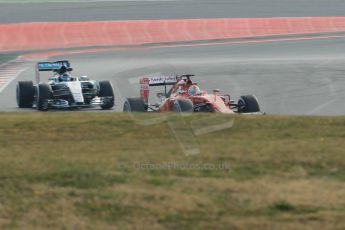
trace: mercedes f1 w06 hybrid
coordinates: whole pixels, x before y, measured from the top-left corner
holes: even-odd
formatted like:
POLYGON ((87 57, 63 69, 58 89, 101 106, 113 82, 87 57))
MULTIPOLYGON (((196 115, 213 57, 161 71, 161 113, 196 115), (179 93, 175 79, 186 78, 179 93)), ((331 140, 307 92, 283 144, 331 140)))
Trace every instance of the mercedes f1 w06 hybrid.
POLYGON ((217 89, 213 90, 213 94, 210 94, 205 91, 200 90, 197 84, 193 82, 191 77, 195 75, 184 75, 180 76, 169 76, 147 77, 140 78, 140 97, 132 98, 127 98, 124 104, 123 110, 129 112, 144 112, 148 111, 167 112, 171 111, 174 112, 209 112, 232 113, 250 113, 261 114, 258 101, 255 95, 249 95, 241 96, 236 103, 231 97, 230 94, 223 94, 217 89), (150 86, 164 86, 164 92, 156 93, 158 100, 156 103, 149 103, 150 86), (167 88, 168 85, 172 86, 169 91, 167 88))
POLYGON ((19 81, 16 90, 16 95, 18 107, 23 108, 36 108, 41 111, 44 111, 50 109, 59 109, 78 108, 99 106, 103 109, 111 109, 114 105, 114 93, 112 85, 109 81, 96 81, 90 80, 87 76, 75 77, 71 75, 72 69, 68 60, 62 60, 64 61, 50 62, 39 62, 36 66, 36 85, 34 85, 32 81, 19 81), (40 71, 53 71, 53 76, 49 77, 47 82, 40 82, 40 71))

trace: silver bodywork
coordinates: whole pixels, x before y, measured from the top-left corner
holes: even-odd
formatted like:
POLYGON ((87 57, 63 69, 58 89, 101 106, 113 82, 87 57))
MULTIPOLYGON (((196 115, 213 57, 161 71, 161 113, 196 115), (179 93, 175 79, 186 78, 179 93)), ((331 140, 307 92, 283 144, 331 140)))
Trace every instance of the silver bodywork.
POLYGON ((51 107, 57 109, 80 108, 87 108, 97 106, 101 106, 106 103, 107 98, 103 98, 96 96, 91 99, 87 104, 85 101, 82 89, 82 83, 90 83, 94 85, 98 85, 96 81, 91 81, 87 76, 83 76, 79 78, 73 78, 73 81, 61 82, 59 80, 59 75, 56 74, 48 79, 47 84, 53 88, 54 86, 58 86, 63 88, 67 95, 71 95, 73 99, 74 103, 70 103, 68 100, 62 99, 51 99, 47 101, 47 107, 51 107))

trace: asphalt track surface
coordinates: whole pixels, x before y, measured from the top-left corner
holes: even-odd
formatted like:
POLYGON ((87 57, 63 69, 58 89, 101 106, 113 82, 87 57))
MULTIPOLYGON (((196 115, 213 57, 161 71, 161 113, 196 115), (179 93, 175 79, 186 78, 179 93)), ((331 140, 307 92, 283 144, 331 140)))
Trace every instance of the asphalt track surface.
MULTIPOLYGON (((259 99, 263 110, 271 114, 333 115, 343 115, 345 111, 344 105, 345 95, 345 69, 344 60, 345 38, 335 38, 333 39, 321 39, 302 41, 291 41, 245 44, 199 46, 191 47, 180 47, 149 49, 73 55, 64 56, 59 58, 69 58, 75 67, 75 75, 82 75, 86 74, 90 77, 98 80, 109 79, 115 87, 116 95, 116 106, 114 111, 122 111, 123 98, 130 96, 139 96, 139 84, 131 84, 139 82, 136 77, 158 73, 166 74, 193 73, 197 75, 196 80, 203 89, 210 90, 218 87, 224 92, 230 92, 235 98, 247 94, 255 94, 259 99)), ((15 99, 15 80, 2 93, 0 100, 0 109, 7 111, 20 111, 16 108, 15 99)), ((32 80, 35 73, 32 66, 18 76, 17 80, 32 80)))
POLYGON ((46 3, 24 4, 1 4, 0 11, 0 22, 4 23, 17 22, 42 21, 72 21, 117 20, 165 19, 188 18, 235 18, 242 17, 246 18, 257 17, 287 17, 320 16, 344 16, 345 0, 246 0, 180 0, 178 1, 138 1, 73 3, 46 3))
MULTIPOLYGON (((229 92, 236 98, 245 94, 255 94, 259 99, 263 110, 271 114, 324 115, 345 115, 345 83, 345 38, 336 38, 270 42, 195 46, 187 47, 164 47, 152 49, 134 49, 97 53, 69 55, 52 59, 65 58, 70 59, 75 69, 74 75, 86 75, 97 80, 111 80, 115 87, 116 95, 116 105, 114 111, 122 111, 123 98, 130 96, 137 96, 139 92, 138 85, 130 83, 137 82, 137 76, 159 73, 166 74, 192 73, 197 75, 196 80, 203 89, 210 90, 218 87, 224 92, 229 92)), ((201 1, 189 1, 167 2, 156 3, 152 2, 142 3, 135 2, 84 4, 80 7, 66 7, 66 11, 74 10, 78 12, 68 16, 54 15, 49 19, 62 21, 97 20, 170 18, 239 17, 299 16, 335 16, 343 14, 345 1, 331 1, 325 2, 317 0, 293 1, 253 1, 247 5, 242 1, 213 1, 218 4, 201 1), (132 12, 126 15, 113 11, 112 15, 107 13, 108 4, 119 4, 132 12), (267 6, 258 7, 259 2, 267 2, 267 6), (310 7, 300 7, 308 2, 310 7), (194 8, 203 7, 199 12, 194 8), (85 13, 88 6, 90 10, 85 13)), ((33 63, 28 63, 26 70, 22 73, 4 90, 0 94, 0 111, 30 111, 16 109, 15 94, 15 85, 17 80, 32 80, 34 75, 33 63)), ((47 21, 48 14, 39 17, 33 13, 34 8, 28 5, 19 5, 10 7, 17 7, 18 17, 10 16, 6 17, 1 12, 0 21, 47 21), (25 15, 20 9, 28 13, 25 15)), ((49 5, 43 4, 35 7, 38 12, 41 7, 51 8, 50 13, 67 4, 57 4, 49 5)))

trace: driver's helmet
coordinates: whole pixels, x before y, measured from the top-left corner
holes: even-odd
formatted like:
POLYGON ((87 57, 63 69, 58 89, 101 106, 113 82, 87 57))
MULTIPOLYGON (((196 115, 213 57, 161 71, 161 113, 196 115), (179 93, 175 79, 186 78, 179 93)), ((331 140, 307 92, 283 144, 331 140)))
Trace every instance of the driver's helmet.
POLYGON ((189 86, 193 85, 193 84, 192 80, 188 79, 187 81, 186 79, 186 85, 189 86))
POLYGON ((60 75, 59 79, 62 83, 63 82, 71 81, 71 76, 69 74, 65 73, 61 75, 60 75))
POLYGON ((187 89, 185 89, 186 83, 184 80, 181 80, 178 82, 177 83, 176 87, 177 85, 176 92, 177 94, 181 94, 185 92, 186 92, 187 89))
POLYGON ((177 86, 182 86, 186 85, 186 82, 183 80, 181 80, 177 82, 177 86))
POLYGON ((58 71, 59 74, 61 75, 67 72, 68 70, 66 66, 64 65, 62 65, 58 71))
POLYGON ((201 92, 200 88, 196 85, 191 85, 193 86, 190 86, 188 90, 188 94, 189 96, 193 96, 200 95, 201 93, 201 92))

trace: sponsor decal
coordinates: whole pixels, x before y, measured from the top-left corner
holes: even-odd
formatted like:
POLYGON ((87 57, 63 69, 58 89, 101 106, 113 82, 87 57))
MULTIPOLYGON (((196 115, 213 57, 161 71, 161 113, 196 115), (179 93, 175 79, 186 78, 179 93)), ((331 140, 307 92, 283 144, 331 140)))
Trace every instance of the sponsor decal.
POLYGON ((156 77, 151 77, 149 80, 149 85, 166 84, 173 84, 177 82, 177 80, 176 76, 158 76, 156 77))

